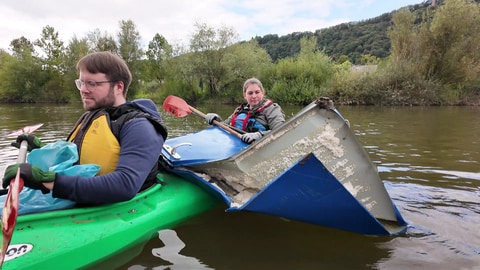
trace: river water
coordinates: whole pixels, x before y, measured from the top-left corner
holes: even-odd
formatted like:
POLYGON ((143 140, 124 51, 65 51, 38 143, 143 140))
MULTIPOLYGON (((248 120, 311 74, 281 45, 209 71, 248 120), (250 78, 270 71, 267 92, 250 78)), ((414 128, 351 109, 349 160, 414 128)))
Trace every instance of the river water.
MULTIPOLYGON (((172 229, 160 231, 158 236, 146 243, 140 254, 118 269, 140 270, 147 269, 217 269, 221 270, 254 269, 480 269, 480 107, 352 107, 338 106, 339 111, 350 121, 352 128, 378 168, 381 177, 392 199, 409 225, 405 233, 395 237, 368 236, 247 212, 225 213, 223 205, 172 229)), ((64 139, 75 121, 84 112, 80 104, 60 105, 10 105, 0 104, 0 175, 9 164, 15 162, 18 151, 10 145, 12 138, 7 138, 7 133, 24 126, 42 122, 44 126, 34 133, 47 142, 64 139)), ((177 136, 206 127, 204 120, 194 116, 175 118, 168 115, 161 109, 171 136, 177 136)), ((197 106, 203 112, 215 111, 225 118, 232 110, 232 106, 197 106)), ((283 106, 288 118, 301 107, 283 106)))

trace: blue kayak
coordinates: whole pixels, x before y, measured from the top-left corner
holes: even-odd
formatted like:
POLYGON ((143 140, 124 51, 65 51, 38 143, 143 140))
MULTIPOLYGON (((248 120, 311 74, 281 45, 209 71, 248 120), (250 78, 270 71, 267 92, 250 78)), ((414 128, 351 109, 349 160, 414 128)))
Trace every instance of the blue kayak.
POLYGON ((314 224, 370 235, 396 235, 405 231, 408 225, 394 204, 367 153, 355 136, 348 123, 329 99, 320 99, 307 106, 287 121, 279 128, 269 133, 260 140, 250 145, 245 144, 236 136, 216 126, 167 140, 162 151, 165 167, 170 171, 200 186, 207 191, 221 199, 227 206, 227 211, 251 211, 314 224))

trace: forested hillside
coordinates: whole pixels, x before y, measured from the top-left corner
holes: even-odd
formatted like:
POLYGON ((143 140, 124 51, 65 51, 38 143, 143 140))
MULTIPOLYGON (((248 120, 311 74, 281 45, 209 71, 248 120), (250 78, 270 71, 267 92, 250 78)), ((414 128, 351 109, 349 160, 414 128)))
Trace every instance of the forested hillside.
POLYGON ((239 93, 239 88, 248 77, 259 77, 268 91, 268 96, 281 104, 307 104, 318 97, 327 96, 343 104, 408 105, 480 105, 480 54, 478 48, 480 41, 480 0, 437 0, 435 5, 430 1, 393 11, 365 21, 346 23, 313 32, 293 33, 280 37, 274 34, 239 42, 238 35, 234 29, 227 27, 214 28, 206 24, 196 23, 188 45, 171 44, 158 32, 149 43, 147 51, 142 47, 140 33, 132 20, 120 20, 119 31, 114 35, 97 29, 82 37, 74 37, 66 43, 59 38, 59 33, 50 25, 43 27, 40 39, 32 40, 22 37, 12 40, 10 53, 0 49, 0 102, 67 102, 79 99, 74 82, 78 77, 75 62, 85 54, 98 51, 110 51, 119 55, 125 60, 135 78, 129 88, 128 93, 129 98, 146 97, 160 101, 170 94, 181 96, 190 102, 209 101, 238 104, 243 98, 239 93), (355 65, 367 64, 376 66, 368 73, 365 69, 351 68, 355 65))
MULTIPOLYGON (((347 59, 354 64, 366 64, 362 62, 362 55, 370 55, 379 58, 386 58, 390 53, 391 44, 387 34, 388 28, 392 26, 392 16, 395 12, 395 10, 364 21, 345 23, 324 29, 320 29, 314 32, 297 32, 282 36, 271 34, 255 38, 261 47, 265 49, 275 62, 279 59, 297 55, 300 51, 300 38, 316 36, 319 47, 329 56, 335 61, 340 63, 347 59)), ((431 0, 415 5, 407 7, 414 13, 421 15, 428 8, 432 5, 432 1, 431 0)), ((438 0, 436 2, 437 6, 444 1, 438 0)), ((475 1, 479 4, 480 0, 475 1)))

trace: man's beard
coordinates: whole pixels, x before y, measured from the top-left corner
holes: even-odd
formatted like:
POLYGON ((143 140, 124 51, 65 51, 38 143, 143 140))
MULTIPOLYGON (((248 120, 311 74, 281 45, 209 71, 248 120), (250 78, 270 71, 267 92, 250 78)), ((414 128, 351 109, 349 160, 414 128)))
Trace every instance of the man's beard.
POLYGON ((107 96, 97 101, 96 100, 94 105, 89 107, 85 107, 86 105, 85 103, 84 105, 85 109, 89 111, 93 111, 101 108, 112 107, 114 106, 116 100, 115 99, 113 86, 112 85, 109 89, 107 96))

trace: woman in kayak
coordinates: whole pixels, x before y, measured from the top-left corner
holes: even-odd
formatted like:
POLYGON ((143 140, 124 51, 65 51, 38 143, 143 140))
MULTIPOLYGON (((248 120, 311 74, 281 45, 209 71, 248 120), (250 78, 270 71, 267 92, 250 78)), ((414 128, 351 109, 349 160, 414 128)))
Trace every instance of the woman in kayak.
MULTIPOLYGON (((158 161, 164 141, 167 136, 167 130, 153 101, 145 99, 126 101, 126 96, 132 77, 127 65, 119 56, 110 52, 97 52, 85 56, 76 64, 80 79, 74 80, 81 96, 84 108, 87 112, 78 120, 67 140, 77 145, 79 160, 78 164, 95 164, 100 165, 100 170, 95 176, 87 177, 62 175, 51 171, 45 171, 31 164, 25 163, 8 166, 5 171, 3 182, 3 188, 7 187, 19 168, 25 186, 46 193, 52 192, 52 197, 71 200, 79 204, 96 205, 130 200, 140 191, 150 186, 155 182, 158 166, 158 161)), ((27 140, 29 150, 42 147, 44 144, 36 136, 24 134, 19 136, 14 144, 18 146, 23 140, 27 140)))
MULTIPOLYGON (((237 107, 234 111, 224 122, 238 129, 247 132, 241 135, 241 140, 249 144, 259 139, 272 130, 276 129, 285 122, 285 116, 281 106, 269 99, 265 99, 265 91, 261 82, 261 81, 256 78, 251 78, 246 80, 243 86, 243 96, 246 101, 237 107)), ((206 113, 206 120, 208 124, 212 125, 214 120, 222 121, 221 117, 215 113, 206 113)))

